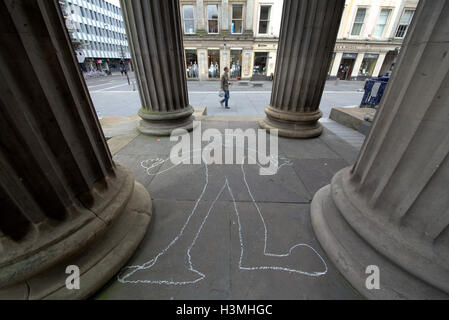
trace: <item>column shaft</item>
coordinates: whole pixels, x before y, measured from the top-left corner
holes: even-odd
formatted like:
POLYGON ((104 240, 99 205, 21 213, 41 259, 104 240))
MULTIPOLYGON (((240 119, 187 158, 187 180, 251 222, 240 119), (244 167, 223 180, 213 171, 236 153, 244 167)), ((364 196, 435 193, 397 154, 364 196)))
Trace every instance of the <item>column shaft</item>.
POLYGON ((300 138, 307 138, 319 136, 322 132, 322 128, 318 121, 322 116, 319 106, 323 91, 328 70, 335 44, 339 25, 344 7, 345 0, 285 0, 284 4, 275 76, 270 106, 265 110, 267 117, 261 122, 261 126, 268 129, 279 129, 279 135, 300 138))
MULTIPOLYGON (((52 296, 67 297, 86 297, 106 282, 125 261, 113 258, 109 270, 103 270, 103 275, 94 280, 84 284, 84 288, 76 293, 65 290, 65 265, 78 263, 84 274, 94 271, 97 260, 106 257, 107 253, 97 248, 98 236, 103 235, 111 226, 117 231, 121 227, 114 222, 132 205, 130 200, 134 193, 134 181, 131 174, 123 167, 114 165, 86 86, 79 69, 59 6, 59 2, 55 0, 0 0, 1 17, 0 22, 0 60, 4 62, 0 72, 0 199, 2 210, 0 217, 0 298, 17 298, 34 299, 52 296), (76 257, 85 253, 86 248, 98 255, 80 262, 76 257)), ((146 226, 149 221, 149 215, 140 220, 146 226)), ((117 244, 112 241, 106 250, 117 244)), ((127 216, 134 219, 128 211, 127 216)))
POLYGON ((449 0, 421 0, 400 55, 399 60, 377 115, 371 132, 354 167, 343 170, 334 177, 331 186, 318 192, 313 201, 312 218, 316 233, 326 251, 349 281, 365 295, 372 298, 449 298, 449 198, 447 194, 447 184, 449 176, 449 121, 447 107, 449 103, 449 0), (365 269, 368 264, 379 265, 382 279, 380 290, 368 290, 364 287, 365 269), (345 227, 338 228, 343 220, 345 227))
POLYGON ((122 0, 121 3, 137 79, 142 105, 138 115, 142 118, 139 128, 144 134, 169 135, 173 129, 179 128, 192 129, 193 110, 188 101, 187 84, 184 62, 183 38, 180 14, 179 1, 175 0, 160 1, 156 0, 134 0, 126 1, 122 0))

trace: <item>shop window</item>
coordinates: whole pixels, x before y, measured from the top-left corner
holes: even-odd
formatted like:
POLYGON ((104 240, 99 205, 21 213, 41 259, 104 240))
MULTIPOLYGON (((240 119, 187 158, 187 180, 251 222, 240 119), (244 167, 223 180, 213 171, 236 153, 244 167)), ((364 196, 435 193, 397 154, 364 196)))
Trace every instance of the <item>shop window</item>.
POLYGON ((399 24, 395 37, 400 38, 406 37, 405 36, 406 34, 409 26, 412 20, 414 14, 414 10, 405 10, 400 20, 399 24))
POLYGON ((219 31, 218 18, 219 20, 218 9, 218 5, 209 5, 207 6, 208 14, 208 32, 213 34, 217 34, 219 31))
POLYGON ((230 77, 235 79, 237 78, 241 79, 241 75, 242 71, 241 70, 242 54, 242 50, 231 50, 231 64, 230 77))
POLYGON ((213 79, 214 78, 220 78, 220 51, 218 50, 208 50, 208 64, 209 68, 208 72, 209 78, 213 79))
POLYGON ((259 34, 268 34, 269 30, 271 8, 271 7, 272 6, 261 6, 260 12, 259 27, 259 34))
POLYGON ((184 5, 183 8, 184 28, 185 35, 186 34, 193 34, 195 33, 195 29, 194 10, 194 6, 192 5, 184 5))
POLYGON ((375 37, 380 38, 383 36, 391 11, 391 9, 382 9, 379 16, 378 22, 375 29, 374 34, 375 37))
POLYGON ((193 79, 198 78, 198 61, 197 50, 193 49, 187 49, 185 50, 186 60, 186 72, 187 78, 193 79))
POLYGON ((265 76, 267 75, 268 57, 268 52, 255 52, 254 64, 253 75, 258 75, 265 76))
POLYGON ((361 65, 358 76, 368 77, 372 77, 379 55, 377 54, 365 54, 364 58, 361 65))
POLYGON ((357 56, 359 54, 355 53, 344 53, 340 64, 337 76, 340 80, 350 80, 357 56))
POLYGON ((243 5, 233 5, 232 8, 232 33, 235 34, 239 34, 243 33, 243 5))
POLYGON ((363 26, 366 14, 366 8, 358 8, 354 22, 351 35, 355 36, 359 36, 361 33, 363 26))

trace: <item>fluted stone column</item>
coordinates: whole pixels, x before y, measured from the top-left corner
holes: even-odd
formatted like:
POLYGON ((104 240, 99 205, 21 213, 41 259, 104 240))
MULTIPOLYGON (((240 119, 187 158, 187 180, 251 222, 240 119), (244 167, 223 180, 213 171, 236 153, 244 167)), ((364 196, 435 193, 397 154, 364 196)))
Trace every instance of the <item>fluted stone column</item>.
POLYGON ((417 299, 440 298, 449 299, 449 198, 448 194, 449 170, 449 0, 421 0, 409 30, 395 70, 377 115, 371 132, 354 167, 345 169, 334 177, 330 186, 325 187, 315 195, 312 205, 312 221, 315 232, 328 256, 356 289, 368 298, 396 299, 409 298, 417 299), (380 271, 380 289, 367 290, 365 283, 367 277, 366 268, 371 265, 378 266, 380 271))
POLYGON ((274 81, 270 106, 265 109, 266 118, 260 122, 261 127, 268 129, 278 129, 281 136, 296 138, 310 138, 318 136, 322 133, 322 127, 318 121, 322 115, 319 106, 334 48, 337 34, 345 2, 344 0, 285 0, 284 3, 280 36, 274 81))
POLYGON ((143 119, 140 123, 139 129, 142 133, 154 135, 170 135, 173 129, 180 128, 189 130, 193 129, 193 108, 189 105, 184 57, 183 38, 180 15, 179 0, 121 0, 122 11, 124 16, 133 61, 142 105, 138 115, 143 119))
POLYGON ((131 255, 145 234, 151 216, 151 201, 145 189, 136 182, 128 169, 113 162, 74 53, 57 0, 0 0, 0 62, 0 147, 0 299, 51 299, 84 298, 90 296, 114 276, 131 255), (66 268, 70 265, 78 266, 81 274, 79 290, 67 290, 66 285, 66 268))

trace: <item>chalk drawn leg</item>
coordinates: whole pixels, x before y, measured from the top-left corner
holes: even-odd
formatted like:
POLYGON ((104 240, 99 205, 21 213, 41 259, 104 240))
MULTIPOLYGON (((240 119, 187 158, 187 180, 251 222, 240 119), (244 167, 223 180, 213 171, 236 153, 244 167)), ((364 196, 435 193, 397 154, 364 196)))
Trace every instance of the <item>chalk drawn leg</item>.
POLYGON ((206 183, 202 192, 186 222, 179 233, 166 248, 149 261, 141 265, 128 267, 123 270, 118 277, 119 281, 125 283, 144 283, 155 284, 178 285, 184 285, 197 283, 207 276, 200 271, 201 266, 196 266, 191 255, 191 251, 195 244, 203 228, 217 201, 226 189, 226 182, 217 190, 208 190, 208 169, 206 165, 206 183), (216 192, 216 197, 212 203, 201 201, 205 192, 216 192))
MULTIPOLYGON (((289 248, 285 248, 282 252, 272 252, 268 249, 270 240, 266 223, 262 211, 254 198, 246 178, 246 173, 243 165, 241 166, 242 176, 242 181, 228 181, 227 186, 228 190, 234 203, 234 211, 237 218, 239 238, 241 246, 239 264, 239 268, 243 270, 272 270, 283 271, 311 276, 321 276, 327 272, 327 266, 324 260, 314 248, 307 244, 298 243, 289 248), (243 205, 236 202, 232 186, 242 182, 252 202, 250 206, 246 205, 244 211, 238 208, 243 205)), ((278 219, 282 219, 281 215, 278 219)))

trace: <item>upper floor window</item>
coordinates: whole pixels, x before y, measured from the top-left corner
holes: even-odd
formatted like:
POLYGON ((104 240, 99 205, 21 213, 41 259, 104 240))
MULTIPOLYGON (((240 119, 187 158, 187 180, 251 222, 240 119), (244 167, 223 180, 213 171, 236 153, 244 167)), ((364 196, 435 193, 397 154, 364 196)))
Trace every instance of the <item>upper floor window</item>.
POLYGON ((233 5, 232 8, 232 33, 235 34, 239 34, 243 33, 243 5, 233 5))
POLYGON ((218 12, 218 5, 209 5, 207 6, 208 14, 208 32, 211 33, 219 33, 218 21, 219 17, 218 12))
POLYGON ((270 18, 271 10, 271 6, 261 6, 260 12, 259 27, 259 34, 268 34, 269 30, 270 18))
POLYGON ((414 10, 405 10, 400 20, 399 24, 395 37, 400 38, 406 37, 405 36, 406 34, 409 26, 412 20, 414 14, 414 10))
POLYGON ((354 24, 352 30, 351 35, 355 36, 359 36, 361 33, 365 18, 366 14, 366 8, 358 8, 354 22, 354 24))
POLYGON ((378 21, 374 31, 374 36, 379 38, 383 36, 385 30, 391 11, 391 9, 382 9, 380 13, 378 21))
POLYGON ((194 9, 193 5, 184 5, 183 8, 184 28, 185 35, 186 34, 194 34, 195 32, 194 9))

